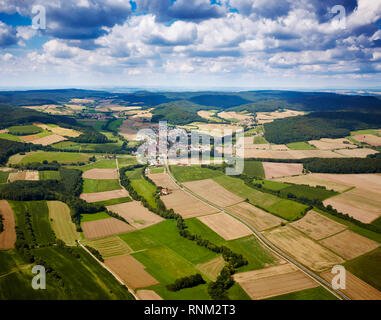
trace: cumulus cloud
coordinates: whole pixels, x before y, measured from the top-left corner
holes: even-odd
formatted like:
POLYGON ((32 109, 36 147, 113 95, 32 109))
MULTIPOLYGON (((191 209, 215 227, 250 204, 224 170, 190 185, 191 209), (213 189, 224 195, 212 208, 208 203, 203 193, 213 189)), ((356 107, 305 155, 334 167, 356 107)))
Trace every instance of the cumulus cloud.
POLYGON ((11 27, 0 21, 0 48, 3 47, 7 47, 16 44, 18 41, 17 37, 17 33, 15 29, 11 27))

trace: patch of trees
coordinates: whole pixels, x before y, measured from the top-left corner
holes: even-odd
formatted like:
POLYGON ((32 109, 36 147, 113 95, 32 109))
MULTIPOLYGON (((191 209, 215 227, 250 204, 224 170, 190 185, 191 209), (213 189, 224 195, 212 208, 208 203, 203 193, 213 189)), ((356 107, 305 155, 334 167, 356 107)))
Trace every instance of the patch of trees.
POLYGON ((312 172, 327 173, 381 173, 381 158, 315 158, 313 159, 307 159, 303 160, 304 168, 312 172))
POLYGON ((74 169, 69 169, 61 167, 60 166, 59 170, 61 178, 60 184, 60 188, 61 188, 63 192, 71 195, 78 196, 82 193, 83 185, 82 173, 80 170, 74 169))
POLYGON ((152 122, 166 121, 171 124, 180 125, 184 125, 188 124, 192 122, 205 122, 205 119, 201 118, 196 112, 190 111, 182 106, 181 107, 177 105, 177 102, 173 102, 171 103, 167 103, 159 106, 152 111, 153 115, 152 122))
POLYGON ((202 278, 201 274, 196 274, 186 277, 180 278, 175 280, 175 282, 168 285, 165 287, 170 291, 178 291, 185 288, 189 288, 197 286, 201 284, 205 284, 206 283, 204 279, 202 278))
POLYGON ((95 143, 101 144, 114 142, 109 140, 106 136, 99 132, 98 132, 92 128, 86 127, 87 128, 83 128, 79 129, 83 132, 80 136, 74 138, 70 138, 70 142, 71 141, 79 143, 92 143, 97 144, 95 143))
POLYGON ((13 168, 17 168, 22 170, 26 170, 45 171, 58 171, 60 167, 60 165, 57 161, 49 162, 51 163, 47 162, 44 161, 43 163, 37 162, 22 164, 17 164, 12 166, 13 168))
POLYGON ((12 141, 4 139, 0 139, 0 164, 4 164, 8 161, 9 157, 20 152, 27 152, 31 149, 30 148, 27 144, 14 141, 12 141))
POLYGON ((98 250, 90 246, 86 245, 85 246, 99 261, 104 262, 104 259, 101 254, 98 250))
POLYGON ((350 135, 350 131, 365 129, 377 128, 381 126, 381 113, 340 112, 315 112, 304 116, 292 117, 273 121, 264 125, 265 131, 265 137, 268 142, 279 144, 285 144, 295 142, 313 140, 323 138, 341 138, 350 135))

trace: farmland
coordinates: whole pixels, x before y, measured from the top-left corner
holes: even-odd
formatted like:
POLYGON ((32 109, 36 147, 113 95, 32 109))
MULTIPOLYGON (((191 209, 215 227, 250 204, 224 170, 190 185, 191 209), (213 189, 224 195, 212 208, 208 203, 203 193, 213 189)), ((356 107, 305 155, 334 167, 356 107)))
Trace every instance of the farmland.
POLYGON ((266 179, 270 179, 275 178, 287 176, 298 175, 302 173, 303 169, 303 165, 301 164, 281 163, 267 162, 263 162, 263 166, 265 174, 266 179))
POLYGON ((16 239, 15 224, 15 218, 12 209, 6 200, 0 200, 0 213, 2 217, 3 230, 0 234, 0 249, 9 249, 14 248, 15 243, 16 239))
POLYGON ((265 177, 265 174, 263 166, 261 162, 257 161, 245 161, 244 164, 244 171, 243 173, 250 177, 263 178, 265 177))
POLYGON ((223 173, 218 171, 205 168, 202 168, 199 166, 184 167, 178 166, 171 166, 170 169, 175 178, 180 182, 187 182, 191 181, 202 180, 216 177, 217 176, 223 175, 223 173))
POLYGON ((94 240, 85 240, 81 242, 99 251, 103 258, 106 259, 113 257, 125 255, 131 253, 132 249, 122 240, 117 236, 112 236, 108 237, 94 240))
POLYGON ((37 151, 39 152, 34 152, 28 155, 27 155, 21 159, 20 163, 23 164, 34 162, 38 162, 49 161, 49 162, 56 161, 60 163, 69 163, 83 161, 88 161, 88 160, 90 156, 86 154, 75 153, 61 152, 51 152, 37 151))
POLYGON ((109 191, 117 190, 121 189, 121 187, 119 183, 119 180, 115 179, 113 180, 111 179, 105 180, 85 179, 84 180, 83 189, 83 193, 93 193, 109 191))
POLYGON ((60 180, 60 175, 59 171, 39 171, 39 180, 60 180))
POLYGON ((81 226, 86 239, 94 239, 107 237, 113 235, 129 232, 135 230, 133 227, 126 223, 117 219, 108 217, 110 218, 90 221, 82 222, 81 226))

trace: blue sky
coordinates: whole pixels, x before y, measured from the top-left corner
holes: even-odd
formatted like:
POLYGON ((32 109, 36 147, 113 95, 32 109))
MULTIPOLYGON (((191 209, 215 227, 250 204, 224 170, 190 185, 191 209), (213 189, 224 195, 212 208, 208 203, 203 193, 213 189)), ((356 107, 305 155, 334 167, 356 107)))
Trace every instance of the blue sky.
POLYGON ((381 86, 381 0, 156 0, 0 0, 0 87, 134 87, 207 89, 216 87, 257 88, 369 88, 381 86), (46 29, 32 29, 33 9, 42 5, 46 13, 46 29), (331 9, 337 5, 340 12, 335 14, 331 9))

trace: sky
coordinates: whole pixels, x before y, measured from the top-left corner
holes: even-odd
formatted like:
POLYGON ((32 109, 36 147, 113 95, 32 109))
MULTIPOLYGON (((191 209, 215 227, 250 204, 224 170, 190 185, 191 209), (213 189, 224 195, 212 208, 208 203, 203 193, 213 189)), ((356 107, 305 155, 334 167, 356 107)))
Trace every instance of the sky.
POLYGON ((381 0, 134 0, 0 0, 0 88, 118 87, 184 89, 206 90, 214 88, 238 88, 245 89, 268 88, 272 89, 293 88, 381 88, 381 0))

